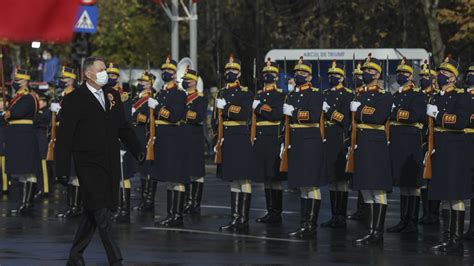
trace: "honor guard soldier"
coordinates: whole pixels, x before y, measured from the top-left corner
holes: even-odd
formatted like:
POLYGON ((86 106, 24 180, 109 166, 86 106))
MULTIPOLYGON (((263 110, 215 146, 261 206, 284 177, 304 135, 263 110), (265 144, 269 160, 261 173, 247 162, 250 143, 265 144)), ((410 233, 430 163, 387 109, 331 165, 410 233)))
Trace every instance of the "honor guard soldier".
POLYGON ((417 228, 420 199, 420 188, 423 184, 422 176, 423 168, 422 132, 423 124, 426 119, 425 110, 426 103, 424 94, 417 88, 413 82, 413 67, 411 62, 403 58, 398 66, 396 70, 397 74, 396 79, 399 86, 398 90, 393 96, 393 101, 390 119, 390 154, 393 185, 399 187, 400 191, 400 220, 398 224, 387 229, 387 232, 406 233, 417 232, 417 228))
POLYGON ((387 207, 387 198, 386 191, 391 191, 392 187, 392 181, 390 169, 390 163, 387 130, 386 124, 389 118, 392 104, 392 97, 389 93, 384 91, 379 84, 379 79, 382 73, 382 66, 379 60, 373 57, 369 54, 362 67, 363 71, 363 79, 366 86, 357 98, 357 100, 351 102, 350 106, 351 111, 355 112, 356 126, 353 130, 357 130, 356 137, 357 141, 354 152, 355 160, 354 168, 353 185, 353 190, 361 190, 370 216, 368 227, 369 229, 367 234, 355 240, 356 245, 365 245, 383 243, 383 235, 385 218, 387 207))
POLYGON ((321 224, 321 227, 341 228, 346 226, 347 207, 349 186, 349 175, 345 172, 346 158, 346 149, 349 144, 349 128, 351 120, 350 109, 350 103, 354 97, 352 90, 344 87, 345 72, 343 64, 333 61, 332 66, 328 69, 328 73, 330 89, 324 93, 323 109, 325 117, 325 130, 326 142, 324 146, 325 152, 325 174, 329 181, 331 210, 332 218, 328 221, 321 224))
POLYGON ((312 65, 301 57, 294 68, 294 78, 296 87, 295 91, 289 94, 283 107, 283 112, 287 117, 285 120, 285 134, 289 134, 289 143, 285 141, 282 145, 282 152, 288 152, 288 184, 289 188, 299 188, 301 192, 301 218, 299 228, 288 235, 292 238, 305 239, 312 239, 316 237, 317 231, 317 223, 321 200, 320 187, 327 184, 323 170, 324 159, 323 156, 323 134, 324 126, 321 122, 323 99, 323 94, 316 88, 312 88, 312 65))
MULTIPOLYGON (((137 88, 138 96, 134 101, 132 108, 132 122, 134 130, 143 148, 145 149, 148 141, 149 128, 147 128, 147 124, 150 113, 150 109, 147 103, 149 98, 153 96, 153 87, 156 77, 148 71, 144 71, 138 80, 137 88)), ((157 182, 150 177, 150 162, 147 161, 141 165, 136 165, 136 171, 140 177, 141 185, 141 196, 140 203, 136 206, 133 207, 134 210, 146 212, 154 212, 154 200, 157 186, 157 182)))
MULTIPOLYGON (((434 66, 426 60, 421 66, 419 74, 420 78, 419 82, 421 91, 424 95, 425 99, 425 103, 428 104, 435 96, 439 91, 437 87, 436 77, 437 73, 434 66)), ((420 190, 422 204, 423 214, 418 224, 427 225, 439 224, 440 208, 440 200, 428 200, 428 191, 427 186, 428 184, 425 180, 425 184, 421 188, 421 192, 420 190)), ((424 153, 426 152, 428 139, 428 119, 424 122, 423 135, 423 141, 424 153)))
POLYGON ((230 182, 231 198, 231 212, 232 220, 227 224, 220 227, 220 231, 245 232, 249 228, 249 216, 252 193, 251 182, 252 169, 251 165, 252 161, 252 147, 248 123, 252 115, 252 107, 253 95, 247 88, 240 85, 239 79, 241 75, 241 61, 231 55, 225 66, 225 70, 224 75, 226 83, 225 88, 221 89, 220 94, 216 100, 216 106, 218 114, 217 133, 217 143, 215 148, 218 158, 220 148, 222 153, 222 160, 218 167, 218 176, 224 180, 230 182))
MULTIPOLYGON (((473 111, 474 103, 474 62, 469 65, 467 76, 466 82, 467 80, 467 87, 466 93, 470 99, 471 113, 468 126, 465 130, 467 136, 469 155, 470 169, 470 173, 471 179, 474 185, 474 109, 473 111)), ((465 239, 474 240, 474 198, 471 196, 470 205, 470 221, 469 228, 465 235, 465 239)))
POLYGON ((50 189, 50 184, 48 169, 47 164, 48 136, 48 129, 51 123, 52 113, 49 109, 48 102, 49 104, 50 97, 43 92, 37 90, 36 94, 39 100, 39 110, 34 117, 33 121, 33 125, 38 144, 41 163, 36 173, 40 187, 38 189, 35 195, 35 199, 40 199, 44 197, 48 197, 50 189))
POLYGON ((176 81, 177 62, 167 57, 165 62, 161 67, 162 73, 161 77, 165 84, 155 100, 154 98, 148 98, 148 105, 153 111, 154 119, 150 119, 151 122, 155 122, 156 130, 156 141, 154 141, 154 154, 156 158, 152 165, 151 176, 154 180, 168 183, 167 194, 167 214, 166 218, 160 221, 156 222, 156 225, 166 227, 183 226, 183 214, 185 195, 185 184, 189 183, 189 168, 185 167, 188 150, 183 144, 184 128, 179 125, 184 116, 186 107, 186 92, 178 88, 176 81))
POLYGON ((30 93, 28 86, 30 78, 30 74, 24 69, 17 68, 15 74, 12 84, 12 88, 15 94, 10 103, 8 110, 4 113, 3 118, 7 123, 5 135, 6 173, 13 178, 18 178, 20 185, 20 196, 21 204, 15 209, 11 210, 11 215, 19 215, 24 214, 32 210, 33 204, 33 193, 37 182, 36 173, 40 164, 38 145, 33 126, 33 119, 35 115, 39 110, 39 100, 34 94, 30 93))
MULTIPOLYGON (((357 97, 360 93, 364 91, 363 75, 362 66, 361 62, 358 62, 353 72, 353 80, 354 92, 356 96, 357 97)), ((359 189, 358 193, 357 204, 357 208, 355 212, 349 215, 348 214, 348 219, 351 220, 355 220, 357 221, 362 220, 365 218, 364 207, 364 201, 362 193, 361 193, 359 189)))
POLYGON ((471 177, 469 173, 470 162, 466 156, 469 152, 467 138, 464 130, 469 127, 472 106, 468 95, 461 89, 455 88, 455 83, 458 76, 457 62, 448 56, 438 68, 437 80, 440 90, 439 96, 434 98, 427 106, 426 114, 434 119, 434 148, 432 152, 432 177, 428 186, 428 197, 432 200, 442 200, 443 206, 442 214, 443 218, 443 231, 441 239, 431 250, 438 252, 463 252, 463 235, 465 212, 465 206, 463 200, 470 199, 472 195, 471 177))
POLYGON ((187 68, 182 80, 182 86, 186 91, 187 96, 185 114, 182 126, 184 128, 186 137, 184 140, 186 144, 185 148, 188 154, 188 165, 183 167, 189 167, 191 183, 186 188, 186 202, 184 208, 184 213, 196 214, 200 214, 201 208, 200 209, 204 183, 205 169, 204 145, 205 141, 203 128, 206 116, 208 102, 203 96, 202 92, 198 90, 197 85, 199 77, 196 70, 187 68))
MULTIPOLYGON (((4 119, 0 119, 0 161, 1 179, 2 177, 1 185, 2 189, 1 191, 3 195, 8 195, 9 193, 9 188, 11 184, 11 183, 5 170, 5 130, 7 123, 4 119)), ((1 93, 0 95, 0 108, 3 117, 3 111, 7 110, 8 104, 8 102, 12 99, 7 95, 5 95, 5 99, 1 93)))
POLYGON ((280 161, 279 154, 280 148, 279 129, 283 116, 283 105, 285 97, 276 84, 278 80, 279 68, 277 63, 268 58, 262 71, 264 84, 263 89, 258 92, 252 106, 254 112, 252 121, 251 136, 253 144, 255 172, 253 180, 257 182, 263 182, 264 184, 267 212, 264 216, 257 219, 257 223, 277 224, 281 222, 283 186, 282 183, 285 179, 283 174, 279 170, 280 161))
MULTIPOLYGON (((51 103, 50 109, 53 113, 53 117, 52 121, 56 120, 56 123, 51 123, 50 136, 50 145, 55 143, 55 137, 52 133, 60 130, 61 112, 62 98, 63 98, 73 92, 77 87, 77 75, 75 69, 67 66, 63 66, 60 72, 58 89, 61 94, 61 103, 55 102, 51 103)), ((67 188, 67 208, 56 216, 62 219, 67 219, 77 217, 81 215, 83 211, 82 202, 82 198, 79 191, 80 189, 79 182, 72 159, 71 162, 71 172, 68 181, 64 184, 67 188)), ((53 150, 48 147, 48 153, 55 153, 54 146, 52 146, 53 150)))
MULTIPOLYGON (((130 209, 131 187, 130 179, 134 173, 134 169, 135 160, 129 151, 127 151, 125 145, 121 144, 121 153, 122 175, 120 183, 119 196, 119 204, 117 210, 113 216, 112 214, 112 219, 117 222, 130 222, 130 209)), ((124 91, 119 81, 120 73, 120 66, 111 62, 106 69, 108 76, 108 85, 119 92, 123 106, 124 106, 125 117, 128 122, 132 122, 132 114, 131 116, 132 104, 128 92, 124 91)))

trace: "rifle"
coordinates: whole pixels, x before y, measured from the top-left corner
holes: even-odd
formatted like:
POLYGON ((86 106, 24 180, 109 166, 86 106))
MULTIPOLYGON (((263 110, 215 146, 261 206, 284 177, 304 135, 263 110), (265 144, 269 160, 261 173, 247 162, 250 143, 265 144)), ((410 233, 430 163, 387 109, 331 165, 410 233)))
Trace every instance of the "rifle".
MULTIPOLYGON (((424 160, 424 165, 422 178, 426 180, 431 180, 432 178, 432 156, 431 156, 434 149, 434 120, 432 117, 428 117, 428 145, 424 160)), ((430 104, 434 94, 434 89, 432 83, 430 85, 431 88, 428 103, 429 101, 430 104)), ((429 76, 431 80, 431 54, 430 52, 428 61, 429 69, 429 76)))
MULTIPOLYGON (((214 110, 217 110, 218 125, 217 128, 217 140, 215 148, 215 152, 214 163, 217 164, 221 164, 222 162, 222 147, 223 129, 224 131, 223 124, 223 120, 222 109, 216 109, 216 104, 217 98, 219 98, 221 94, 219 93, 216 97, 215 101, 214 102, 214 110)), ((219 90, 222 90, 221 85, 219 61, 219 53, 217 53, 217 65, 216 69, 218 84, 219 86, 219 90)))
MULTIPOLYGON (((285 115, 284 126, 284 149, 281 158, 279 170, 282 172, 288 172, 288 150, 290 142, 290 133, 289 116, 285 115)), ((287 71, 286 56, 284 59, 284 66, 285 78, 287 82, 288 80, 287 75, 287 71)), ((288 96, 286 96, 285 99, 285 103, 287 102, 288 96)))
MULTIPOLYGON (((154 156, 154 146, 156 131, 156 130, 154 109, 149 107, 149 124, 150 122, 149 129, 149 138, 147 144, 146 160, 149 161, 154 161, 155 157, 154 156)), ((150 70, 150 66, 149 53, 147 53, 147 66, 149 72, 150 70)), ((150 97, 153 97, 153 81, 151 78, 151 87, 152 93, 150 97)))
MULTIPOLYGON (((385 91, 389 90, 390 89, 388 81, 389 81, 389 58, 387 54, 386 65, 386 69, 385 71, 386 79, 384 83, 385 87, 386 87, 385 91)), ((385 132, 387 141, 387 145, 391 144, 390 143, 390 119, 387 119, 387 120, 385 124, 385 132)))
POLYGON ((4 74, 4 70, 3 51, 3 45, 1 45, 0 48, 0 72, 1 84, 0 84, 2 88, 1 90, 2 92, 3 106, 3 110, 1 111, 5 111, 7 103, 6 102, 6 96, 4 74))
MULTIPOLYGON (((50 140, 48 144, 48 148, 47 152, 46 161, 54 161, 54 152, 56 136, 57 114, 56 113, 56 112, 52 112, 51 124, 50 135, 50 140)), ((53 94, 53 101, 51 102, 55 102, 56 98, 56 89, 55 87, 53 94)))
MULTIPOLYGON (((324 113, 322 110, 320 117, 319 125, 321 137, 323 142, 325 142, 326 141, 325 136, 325 126, 324 113)), ((318 76, 319 86, 322 93, 323 93, 321 76, 320 73, 320 61, 319 56, 317 61, 318 67, 318 76)))
MULTIPOLYGON (((256 118, 256 114, 254 109, 252 112, 251 130, 250 133, 250 138, 252 145, 253 145, 256 138, 256 122, 257 124, 256 118)), ((257 75, 256 62, 256 58, 254 58, 253 65, 253 72, 254 90, 254 100, 256 99, 258 87, 257 89, 257 75)))
MULTIPOLYGON (((348 173, 354 173, 354 154, 356 143, 357 131, 356 116, 356 112, 352 112, 351 116, 351 142, 350 147, 347 154, 347 159, 345 168, 345 172, 348 173)), ((357 97, 357 89, 355 83, 356 83, 355 76, 353 73, 353 84, 355 92, 355 96, 354 99, 355 101, 357 97)), ((355 70, 355 55, 353 52, 353 70, 355 70)))

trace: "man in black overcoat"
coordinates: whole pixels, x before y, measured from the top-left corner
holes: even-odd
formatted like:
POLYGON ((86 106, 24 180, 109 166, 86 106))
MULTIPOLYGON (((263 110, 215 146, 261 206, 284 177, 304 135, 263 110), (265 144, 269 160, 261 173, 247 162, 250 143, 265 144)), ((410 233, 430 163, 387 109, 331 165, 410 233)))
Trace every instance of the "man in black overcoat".
POLYGON ((118 247, 112 238, 111 233, 110 212, 117 208, 120 177, 120 141, 126 145, 131 152, 139 161, 143 161, 144 153, 133 130, 125 117, 122 103, 119 92, 106 85, 108 77, 103 59, 95 57, 85 59, 83 70, 85 81, 80 87, 65 97, 62 106, 61 130, 57 133, 56 146, 57 151, 56 172, 59 180, 67 183, 71 165, 71 156, 72 156, 80 184, 80 192, 83 199, 84 213, 75 236, 69 256, 68 265, 84 265, 84 260, 82 255, 92 238, 97 227, 106 252, 110 265, 121 265, 122 256, 118 247))

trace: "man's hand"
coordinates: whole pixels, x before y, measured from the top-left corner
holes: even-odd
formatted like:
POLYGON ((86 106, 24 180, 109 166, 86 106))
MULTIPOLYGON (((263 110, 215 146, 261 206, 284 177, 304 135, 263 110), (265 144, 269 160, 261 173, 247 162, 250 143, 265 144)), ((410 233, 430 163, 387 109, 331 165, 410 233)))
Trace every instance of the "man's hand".
POLYGON ((155 109, 158 104, 158 101, 155 99, 150 97, 148 100, 148 107, 154 109, 155 109))
POLYGON ((66 187, 69 185, 69 177, 67 176, 58 176, 57 178, 57 182, 66 187))
POLYGON ((292 116, 292 114, 295 108, 293 107, 295 106, 290 105, 285 103, 283 106, 283 113, 288 116, 292 116))
POLYGON ((140 152, 138 155, 137 160, 140 165, 143 165, 144 161, 145 163, 146 156, 145 152, 140 152))
POLYGON ((216 100, 216 108, 220 109, 224 109, 227 104, 226 100, 222 98, 223 99, 219 98, 217 99, 216 100))
POLYGON ((325 101, 324 100, 322 108, 324 112, 326 112, 327 113, 330 108, 329 104, 325 101))
POLYGON ((58 113, 60 111, 61 107, 62 106, 58 103, 51 103, 50 110, 53 112, 58 113))
POLYGON ((361 104, 360 102, 356 101, 351 101, 350 104, 350 109, 352 112, 356 112, 359 107, 361 104))
POLYGON ((436 105, 428 104, 427 105, 427 109, 426 114, 431 117, 436 118, 438 114, 439 113, 438 108, 436 105))
POLYGON ((256 109, 261 102, 260 100, 254 100, 252 106, 253 109, 256 109))

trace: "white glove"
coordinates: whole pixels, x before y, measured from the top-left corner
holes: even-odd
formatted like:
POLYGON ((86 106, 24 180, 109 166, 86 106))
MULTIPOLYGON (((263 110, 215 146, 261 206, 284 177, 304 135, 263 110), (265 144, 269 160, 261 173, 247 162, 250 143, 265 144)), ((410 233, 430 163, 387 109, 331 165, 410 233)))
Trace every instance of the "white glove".
POLYGON ((253 109, 256 109, 261 102, 260 100, 254 100, 252 106, 253 109))
MULTIPOLYGON (((217 150, 217 144, 216 144, 213 149, 213 150, 216 154, 217 150)), ((221 148, 222 148, 224 140, 224 138, 222 138, 220 144, 221 148)))
MULTIPOLYGON (((427 164, 426 163, 426 156, 423 161, 423 165, 427 164)), ((433 149, 431 153, 431 156, 435 153, 435 149, 433 149)))
POLYGON ((322 110, 327 113, 330 107, 325 100, 323 103, 322 110))
POLYGON ((225 99, 218 98, 217 100, 216 98, 216 107, 219 109, 224 109, 224 108, 227 103, 225 99))
POLYGON ((285 103, 283 106, 283 113, 288 116, 292 116, 292 114, 295 108, 291 105, 289 105, 285 103))
POLYGON ((279 156, 281 160, 283 155, 284 149, 284 143, 282 143, 280 147, 280 153, 279 156))
POLYGON ((395 107, 396 109, 396 107, 393 103, 392 106, 391 110, 392 112, 395 107))
POLYGON ((158 101, 155 99, 150 97, 148 100, 148 107, 154 109, 155 109, 158 104, 158 101))
POLYGON ((427 109, 426 114, 431 117, 436 118, 438 114, 439 113, 438 108, 436 105, 428 104, 427 105, 427 109))
POLYGON ((131 110, 131 114, 133 115, 136 111, 136 109, 132 107, 131 110))
POLYGON ((359 107, 361 104, 360 102, 356 101, 351 101, 350 105, 350 109, 352 112, 356 112, 359 107))
POLYGON ((61 107, 62 106, 58 103, 51 103, 50 110, 53 112, 58 113, 60 111, 61 107))

